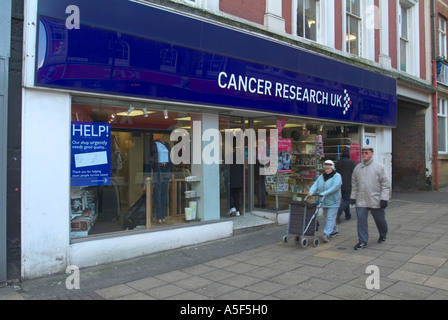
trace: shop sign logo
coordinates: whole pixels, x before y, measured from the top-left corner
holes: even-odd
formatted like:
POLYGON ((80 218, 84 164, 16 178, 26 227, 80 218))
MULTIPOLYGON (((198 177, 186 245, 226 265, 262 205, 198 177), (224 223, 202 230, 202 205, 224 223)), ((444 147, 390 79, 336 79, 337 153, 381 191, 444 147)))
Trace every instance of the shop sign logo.
POLYGON ((345 93, 344 99, 344 103, 343 107, 344 109, 343 114, 345 115, 350 107, 351 107, 352 103, 352 102, 348 93, 347 90, 344 90, 344 95, 345 93))

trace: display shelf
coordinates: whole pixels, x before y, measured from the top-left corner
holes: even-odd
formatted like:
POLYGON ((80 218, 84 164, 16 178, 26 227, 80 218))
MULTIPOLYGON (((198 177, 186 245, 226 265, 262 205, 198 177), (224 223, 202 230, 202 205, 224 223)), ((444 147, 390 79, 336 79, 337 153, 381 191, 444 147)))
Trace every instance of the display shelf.
POLYGON ((91 188, 81 187, 73 187, 71 190, 71 194, 70 227, 71 225, 70 232, 71 237, 77 237, 88 236, 90 231, 94 224, 97 218, 97 196, 91 188))
POLYGON ((291 166, 292 171, 289 176, 289 193, 292 200, 303 200, 307 195, 318 174, 318 166, 319 160, 316 154, 318 147, 317 143, 318 139, 318 135, 314 134, 302 135, 302 139, 296 141, 292 141, 292 148, 293 148, 291 156, 292 157, 291 166))
MULTIPOLYGON (((195 176, 189 176, 185 178, 185 182, 190 186, 188 191, 187 189, 184 194, 185 202, 185 208, 187 209, 190 204, 190 201, 195 201, 200 199, 200 195, 196 194, 196 190, 192 190, 192 185, 193 185, 200 182, 200 180, 195 176)), ((188 222, 196 222, 201 220, 197 217, 198 210, 198 206, 197 208, 198 203, 196 201, 195 207, 190 207, 194 211, 190 219, 185 212, 185 220, 188 222)))
POLYGON ((341 138, 329 138, 325 139, 324 151, 326 159, 331 159, 329 160, 337 161, 341 159, 343 149, 348 148, 346 149, 350 149, 350 145, 352 139, 343 137, 341 138))

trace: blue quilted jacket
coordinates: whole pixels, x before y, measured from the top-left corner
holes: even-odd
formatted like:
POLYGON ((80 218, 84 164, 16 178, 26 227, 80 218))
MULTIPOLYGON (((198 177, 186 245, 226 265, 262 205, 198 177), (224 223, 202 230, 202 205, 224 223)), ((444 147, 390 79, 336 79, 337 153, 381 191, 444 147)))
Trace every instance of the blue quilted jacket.
POLYGON ((310 189, 310 193, 317 194, 325 197, 323 201, 322 206, 327 208, 332 207, 339 207, 341 198, 341 193, 342 179, 339 173, 335 172, 334 176, 324 181, 324 174, 321 174, 314 183, 310 189))

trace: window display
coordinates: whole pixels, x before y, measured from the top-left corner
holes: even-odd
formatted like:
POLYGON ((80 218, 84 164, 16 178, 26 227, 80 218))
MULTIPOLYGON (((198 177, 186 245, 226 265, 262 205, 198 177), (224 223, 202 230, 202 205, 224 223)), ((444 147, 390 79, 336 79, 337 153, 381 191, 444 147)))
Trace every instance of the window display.
POLYGON ((181 224, 200 220, 195 217, 197 206, 197 195, 191 195, 191 184, 201 182, 192 178, 190 164, 172 164, 170 157, 170 150, 175 142, 170 141, 170 133, 177 128, 190 129, 190 119, 187 113, 171 111, 162 108, 154 109, 138 104, 126 104, 116 101, 106 102, 75 97, 72 106, 72 163, 71 167, 70 230, 72 238, 122 231, 145 229, 181 224))
MULTIPOLYGON (((321 123, 314 121, 302 121, 298 119, 271 119, 271 123, 275 123, 279 131, 278 152, 278 169, 276 174, 264 177, 265 194, 255 188, 255 195, 261 200, 253 202, 257 208, 265 208, 277 210, 287 210, 292 199, 298 201, 304 200, 314 182, 323 171, 322 165, 325 160, 330 160, 337 162, 341 157, 343 149, 349 150, 351 156, 356 160, 357 148, 359 144, 359 137, 357 127, 321 123), (266 199, 261 198, 266 194, 266 199)), ((308 199, 313 202, 313 197, 308 199)))
MULTIPOLYGON (((205 182, 201 179, 214 179, 210 176, 197 177, 193 174, 190 159, 194 153, 179 147, 184 138, 179 132, 189 135, 195 133, 192 119, 200 118, 203 114, 168 109, 162 106, 151 107, 142 104, 91 98, 74 97, 72 105, 71 141, 72 151, 71 164, 70 229, 72 238, 119 232, 166 227, 202 221, 198 209, 203 201, 199 186, 205 182), (183 160, 171 159, 171 149, 183 160), (176 133, 177 141, 170 141, 171 134, 176 129, 176 133)), ((316 178, 321 174, 323 161, 330 159, 336 162, 340 157, 342 149, 354 148, 351 155, 355 155, 359 140, 357 127, 345 127, 295 119, 268 117, 249 118, 221 115, 215 118, 221 136, 217 185, 219 189, 219 215, 210 219, 238 217, 253 208, 277 211, 287 210, 292 200, 303 200, 316 178), (278 155, 275 175, 265 175, 265 169, 270 167, 270 163, 249 162, 249 141, 246 137, 241 144, 235 143, 232 149, 227 150, 224 142, 228 134, 234 139, 247 129, 266 130, 267 135, 252 146, 271 160, 272 151, 278 155), (243 162, 239 164, 228 164, 226 159, 228 151, 241 154, 243 162), (270 130, 276 130, 278 134, 277 147, 271 149, 272 144, 270 130)), ((194 138, 188 141, 194 146, 194 138)))

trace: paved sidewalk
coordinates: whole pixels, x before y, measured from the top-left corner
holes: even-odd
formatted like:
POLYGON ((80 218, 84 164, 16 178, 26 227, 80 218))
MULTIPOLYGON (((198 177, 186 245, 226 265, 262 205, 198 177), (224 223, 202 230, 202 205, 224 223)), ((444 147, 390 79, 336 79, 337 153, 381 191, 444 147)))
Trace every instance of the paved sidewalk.
POLYGON ((292 240, 285 244, 281 240, 286 233, 286 226, 276 226, 214 242, 143 257, 127 261, 80 270, 80 289, 67 290, 65 283, 68 274, 57 275, 34 280, 25 281, 15 286, 0 287, 0 299, 51 300, 98 300, 102 299, 145 300, 304 300, 313 299, 336 300, 383 300, 387 299, 422 300, 427 299, 448 300, 448 192, 433 192, 395 193, 387 211, 389 231, 386 243, 377 243, 378 234, 373 219, 369 218, 370 241, 366 249, 355 251, 352 247, 357 243, 356 224, 356 215, 352 207, 353 219, 339 223, 340 234, 328 243, 322 243, 317 247, 302 248, 292 240), (366 272, 369 266, 380 273, 366 272), (368 288, 367 285, 376 285, 380 288, 368 288))

